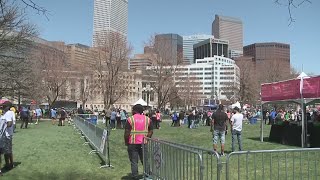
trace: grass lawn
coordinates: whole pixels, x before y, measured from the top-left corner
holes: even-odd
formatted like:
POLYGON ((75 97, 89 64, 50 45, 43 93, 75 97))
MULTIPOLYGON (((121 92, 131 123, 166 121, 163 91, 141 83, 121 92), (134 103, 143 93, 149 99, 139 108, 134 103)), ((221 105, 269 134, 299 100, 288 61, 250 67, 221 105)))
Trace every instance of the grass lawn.
MULTIPOLYGON (((110 140, 111 158, 111 164, 115 167, 112 169, 99 169, 101 161, 96 154, 89 155, 90 147, 83 144, 84 140, 75 132, 72 126, 68 126, 60 127, 51 125, 50 122, 42 122, 38 125, 29 125, 30 129, 23 129, 17 128, 17 132, 14 135, 13 147, 14 153, 14 160, 18 165, 12 170, 4 174, 0 179, 12 179, 16 180, 23 179, 41 180, 52 179, 79 179, 83 180, 90 179, 102 179, 115 180, 123 178, 131 171, 126 149, 123 142, 123 130, 115 130, 111 132, 110 140)), ((168 122, 163 122, 161 130, 155 130, 153 137, 162 139, 201 147, 211 149, 212 147, 212 136, 209 127, 200 127, 197 129, 187 129, 186 126, 180 127, 170 127, 168 122)), ((243 146, 245 150, 277 149, 296 148, 268 142, 261 143, 259 140, 259 124, 255 125, 245 125, 243 132, 243 146)), ((231 151, 231 136, 227 134, 226 143, 226 152, 231 151)), ((265 126, 265 137, 269 135, 270 126, 265 126)), ((138 172, 142 172, 142 166, 138 172)))

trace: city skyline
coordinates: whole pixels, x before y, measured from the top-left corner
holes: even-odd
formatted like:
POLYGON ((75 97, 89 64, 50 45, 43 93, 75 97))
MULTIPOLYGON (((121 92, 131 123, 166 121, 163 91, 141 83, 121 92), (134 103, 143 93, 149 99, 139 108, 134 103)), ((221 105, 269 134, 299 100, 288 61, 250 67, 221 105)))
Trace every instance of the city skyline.
MULTIPOLYGON (((195 4, 191 2, 183 2, 184 9, 177 14, 177 8, 180 7, 181 1, 176 1, 167 6, 168 0, 157 2, 150 2, 144 0, 140 1, 129 1, 129 10, 128 39, 134 47, 134 54, 143 52, 143 45, 153 33, 177 33, 182 36, 196 34, 211 34, 211 26, 215 14, 227 16, 236 17, 242 20, 244 29, 244 45, 262 42, 277 42, 291 44, 291 62, 296 69, 301 70, 302 64, 305 72, 312 72, 319 74, 316 68, 317 60, 310 52, 318 52, 320 49, 316 44, 320 39, 317 35, 320 30, 320 26, 314 22, 319 15, 320 12, 315 10, 320 6, 320 2, 314 1, 310 4, 303 5, 293 11, 293 15, 296 21, 288 27, 288 16, 287 8, 277 5, 272 2, 250 3, 247 1, 240 2, 222 1, 216 3, 206 0, 200 4, 195 4), (236 10, 243 8, 249 5, 255 7, 249 12, 236 10), (194 8, 202 10, 190 13, 194 8), (166 8, 165 13, 161 10, 166 8), (232 8, 229 3, 233 3, 232 8), (303 20, 308 18, 308 21, 303 20)), ((63 9, 58 1, 56 2, 38 2, 50 11, 49 21, 44 17, 31 12, 31 21, 37 24, 40 30, 40 37, 50 40, 56 41, 61 40, 70 43, 79 43, 91 45, 93 28, 93 1, 85 1, 72 9, 72 13, 69 13, 71 5, 77 1, 73 0, 67 1, 63 9)))

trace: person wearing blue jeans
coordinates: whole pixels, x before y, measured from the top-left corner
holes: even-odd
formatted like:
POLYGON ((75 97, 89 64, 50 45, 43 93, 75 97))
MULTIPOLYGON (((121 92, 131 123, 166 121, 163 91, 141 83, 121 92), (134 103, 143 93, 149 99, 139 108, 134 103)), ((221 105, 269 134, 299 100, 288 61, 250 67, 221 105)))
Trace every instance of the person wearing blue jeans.
POLYGON ((239 149, 239 151, 241 151, 243 150, 242 145, 242 140, 241 136, 242 130, 243 116, 244 115, 239 112, 240 111, 238 107, 235 107, 234 110, 234 114, 231 118, 231 122, 232 136, 232 152, 236 151, 235 150, 235 144, 236 138, 237 138, 239 149))
POLYGON ((110 126, 112 130, 113 130, 117 129, 115 128, 116 118, 117 113, 114 108, 111 113, 110 120, 110 126))

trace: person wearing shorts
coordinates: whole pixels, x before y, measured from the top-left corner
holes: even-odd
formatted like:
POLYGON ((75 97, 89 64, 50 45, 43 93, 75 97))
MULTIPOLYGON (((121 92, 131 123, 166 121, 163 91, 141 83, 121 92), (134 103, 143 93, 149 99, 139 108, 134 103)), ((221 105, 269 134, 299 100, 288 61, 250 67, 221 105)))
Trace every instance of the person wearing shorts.
POLYGON ((220 104, 218 109, 212 116, 211 129, 213 132, 213 147, 214 151, 217 151, 217 147, 220 140, 221 146, 221 151, 220 155, 223 156, 224 156, 225 135, 226 125, 227 120, 228 122, 228 117, 226 113, 224 111, 224 106, 221 104, 220 104), (213 125, 213 129, 212 127, 213 125))
POLYGON ((55 125, 56 120, 57 116, 57 112, 56 109, 51 109, 51 115, 52 125, 55 125))

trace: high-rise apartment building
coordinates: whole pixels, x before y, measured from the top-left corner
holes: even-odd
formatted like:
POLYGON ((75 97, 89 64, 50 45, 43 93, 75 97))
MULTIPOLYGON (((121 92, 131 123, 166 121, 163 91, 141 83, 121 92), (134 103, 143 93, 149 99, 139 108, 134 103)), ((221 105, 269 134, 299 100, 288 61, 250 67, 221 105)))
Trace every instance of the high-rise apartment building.
POLYGON ((205 40, 209 39, 214 37, 211 35, 191 35, 189 36, 183 36, 183 58, 184 62, 190 61, 188 62, 193 63, 194 63, 194 58, 193 45, 205 40))
POLYGON ((183 37, 177 34, 159 34, 155 36, 155 42, 154 53, 158 54, 162 60, 167 61, 168 64, 181 64, 183 61, 183 37))
MULTIPOLYGON (((241 20, 237 18, 215 15, 215 19, 212 24, 212 34, 215 38, 228 40, 229 42, 229 50, 232 51, 242 51, 243 49, 243 25, 241 20)), ((232 55, 237 55, 242 53, 233 54, 235 53, 229 53, 232 55)), ((229 58, 233 58, 235 57, 231 57, 229 58)))
POLYGON ((94 0, 94 16, 93 39, 93 46, 97 46, 98 40, 99 38, 103 38, 110 34, 115 33, 116 33, 120 35, 124 38, 128 37, 127 36, 128 20, 128 0, 94 0))
POLYGON ((212 57, 217 56, 228 57, 228 46, 229 42, 226 40, 217 39, 213 38, 209 38, 209 39, 202 41, 193 45, 194 53, 194 62, 196 62, 196 59, 202 59, 206 57, 212 57))

